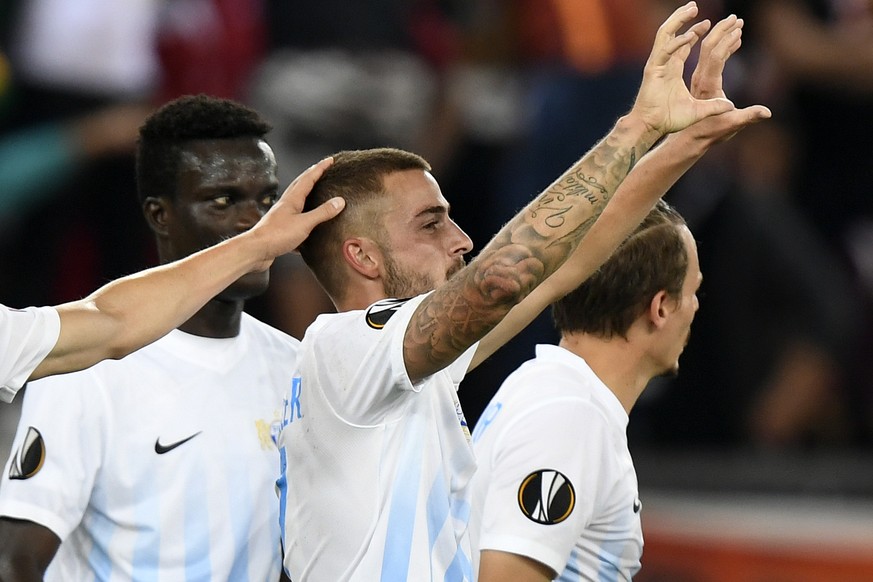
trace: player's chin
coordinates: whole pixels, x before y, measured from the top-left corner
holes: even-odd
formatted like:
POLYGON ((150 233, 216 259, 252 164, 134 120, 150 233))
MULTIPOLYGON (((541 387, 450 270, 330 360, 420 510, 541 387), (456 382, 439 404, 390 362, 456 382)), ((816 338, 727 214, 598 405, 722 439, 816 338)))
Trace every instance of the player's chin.
POLYGON ((221 293, 220 297, 225 300, 244 300, 261 295, 268 289, 270 277, 269 270, 258 272, 251 272, 239 278, 221 293))

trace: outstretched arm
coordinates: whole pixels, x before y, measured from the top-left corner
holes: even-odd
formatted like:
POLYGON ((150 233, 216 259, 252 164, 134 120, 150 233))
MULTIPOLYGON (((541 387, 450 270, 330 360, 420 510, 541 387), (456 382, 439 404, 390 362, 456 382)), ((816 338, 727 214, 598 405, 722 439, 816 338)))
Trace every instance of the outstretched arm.
MULTIPOLYGON (((742 109, 734 109, 719 115, 706 118, 677 133, 672 134, 640 161, 617 190, 615 195, 572 255, 557 271, 513 309, 481 342, 471 363, 471 369, 482 362, 525 327, 549 305, 577 287, 605 262, 618 245, 629 235, 659 199, 712 145, 726 140, 748 125, 769 117, 770 111, 761 105, 742 109)), ((743 21, 731 16, 719 22, 703 40, 699 61, 692 77, 691 94, 701 98, 725 97, 722 87, 722 73, 726 62, 740 46, 743 21)))
POLYGON ((725 99, 698 100, 692 97, 682 79, 683 66, 693 44, 709 27, 708 21, 695 24, 681 35, 678 31, 697 15, 696 3, 691 2, 675 11, 658 30, 652 52, 645 66, 641 87, 631 111, 620 119, 608 135, 504 227, 474 261, 421 303, 409 324, 404 341, 404 354, 407 371, 414 382, 448 365, 461 353, 492 330, 514 306, 521 301, 564 262, 587 233, 619 185, 638 160, 665 134, 680 130, 703 118, 728 111, 734 106, 725 99))
POLYGON ((246 232, 180 260, 119 279, 104 286, 84 299, 57 306, 62 326, 57 344, 29 378, 34 379, 53 374, 68 372, 88 367, 106 358, 119 358, 156 340, 188 319, 208 301, 241 276, 252 271, 268 269, 275 257, 293 251, 309 234, 316 225, 336 216, 344 206, 342 198, 333 199, 306 213, 301 213, 305 199, 315 183, 333 160, 326 159, 308 169, 295 179, 275 205, 253 228, 246 232))

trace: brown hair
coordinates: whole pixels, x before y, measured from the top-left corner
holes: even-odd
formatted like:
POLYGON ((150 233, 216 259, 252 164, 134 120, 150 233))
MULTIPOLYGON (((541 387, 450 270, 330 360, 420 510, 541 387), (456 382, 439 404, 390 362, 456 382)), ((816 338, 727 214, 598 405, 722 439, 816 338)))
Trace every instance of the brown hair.
POLYGON ((553 319, 558 332, 579 332, 591 334, 608 339, 616 335, 625 337, 633 322, 644 313, 654 295, 663 289, 673 298, 680 297, 688 266, 688 254, 678 227, 686 224, 681 215, 664 201, 659 201, 643 221, 604 264, 582 284, 552 306, 553 319))

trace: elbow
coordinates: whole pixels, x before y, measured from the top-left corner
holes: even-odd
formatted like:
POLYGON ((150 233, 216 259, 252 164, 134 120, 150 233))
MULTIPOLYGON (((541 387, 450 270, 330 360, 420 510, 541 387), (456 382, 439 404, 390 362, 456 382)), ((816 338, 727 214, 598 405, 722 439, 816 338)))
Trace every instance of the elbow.
POLYGON ((104 359, 118 360, 127 356, 141 348, 146 344, 141 341, 137 341, 132 337, 120 337, 110 343, 105 347, 105 351, 103 355, 104 359))

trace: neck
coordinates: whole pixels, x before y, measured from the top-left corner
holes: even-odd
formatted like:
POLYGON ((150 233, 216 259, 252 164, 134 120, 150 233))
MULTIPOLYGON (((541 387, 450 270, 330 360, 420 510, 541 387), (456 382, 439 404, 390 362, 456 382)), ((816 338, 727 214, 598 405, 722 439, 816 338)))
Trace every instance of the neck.
POLYGON ((355 310, 363 310, 367 308, 378 301, 389 298, 382 287, 381 280, 369 280, 362 284, 351 284, 346 286, 343 298, 332 299, 338 312, 343 312, 355 310))
POLYGON ((647 369, 644 356, 633 342, 620 336, 606 339, 583 333, 563 333, 559 346, 583 358, 592 370, 609 389, 613 392, 628 414, 652 377, 651 372, 647 369))

